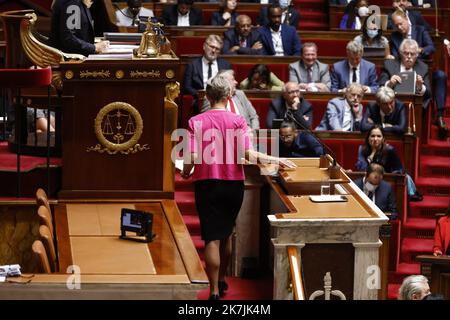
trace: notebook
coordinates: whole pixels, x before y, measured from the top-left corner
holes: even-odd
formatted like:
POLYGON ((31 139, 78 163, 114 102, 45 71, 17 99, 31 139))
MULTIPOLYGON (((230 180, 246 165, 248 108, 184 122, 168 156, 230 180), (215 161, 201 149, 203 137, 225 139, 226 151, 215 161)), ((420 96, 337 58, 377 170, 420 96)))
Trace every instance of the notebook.
POLYGON ((415 94, 416 90, 416 72, 414 71, 403 71, 405 72, 400 72, 399 74, 400 78, 401 76, 402 82, 397 84, 394 89, 396 93, 415 94))

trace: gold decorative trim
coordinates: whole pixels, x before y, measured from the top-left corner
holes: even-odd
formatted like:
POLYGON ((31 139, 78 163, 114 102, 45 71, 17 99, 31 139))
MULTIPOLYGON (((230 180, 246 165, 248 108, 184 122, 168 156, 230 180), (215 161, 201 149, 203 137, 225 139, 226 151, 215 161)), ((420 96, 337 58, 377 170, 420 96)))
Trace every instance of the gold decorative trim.
POLYGON ((161 71, 157 70, 156 71, 152 69, 151 71, 137 71, 139 70, 131 71, 130 73, 130 77, 133 78, 159 78, 160 76, 160 72, 161 71))
POLYGON ((148 144, 141 145, 137 143, 143 132, 143 120, 136 108, 125 102, 113 102, 100 109, 95 119, 94 129, 97 138, 100 143, 92 147, 87 147, 86 152, 95 151, 100 153, 117 154, 117 153, 126 154, 135 153, 139 151, 149 150, 148 144), (131 136, 131 138, 124 142, 126 136, 131 136), (126 118, 126 123, 121 122, 123 118, 126 118), (110 120, 115 121, 115 125, 114 127, 110 120))
POLYGON ((174 78, 175 74, 173 70, 172 69, 168 69, 166 72, 166 76, 169 80, 170 79, 174 78))
POLYGON ((86 70, 84 71, 80 71, 80 78, 91 78, 89 77, 96 78, 109 78, 110 76, 111 75, 109 70, 93 71, 86 70))
POLYGON ((172 103, 176 106, 177 106, 175 100, 179 95, 180 93, 180 86, 179 82, 170 82, 172 83, 167 83, 165 87, 166 91, 166 93, 165 100, 172 103))
POLYGON ((65 73, 65 77, 66 79, 71 80, 74 76, 74 74, 72 70, 67 70, 65 73))
POLYGON ((117 79, 121 79, 124 78, 125 73, 124 72, 123 70, 117 70, 115 73, 115 75, 117 79))

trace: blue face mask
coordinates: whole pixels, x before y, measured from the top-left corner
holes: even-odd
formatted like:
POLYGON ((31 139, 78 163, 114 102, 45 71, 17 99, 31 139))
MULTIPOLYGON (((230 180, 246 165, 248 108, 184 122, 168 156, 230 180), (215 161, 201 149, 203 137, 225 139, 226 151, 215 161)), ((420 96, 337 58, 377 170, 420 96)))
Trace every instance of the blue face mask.
POLYGON ((377 30, 367 30, 367 34, 369 38, 373 39, 374 38, 377 36, 379 31, 377 30))

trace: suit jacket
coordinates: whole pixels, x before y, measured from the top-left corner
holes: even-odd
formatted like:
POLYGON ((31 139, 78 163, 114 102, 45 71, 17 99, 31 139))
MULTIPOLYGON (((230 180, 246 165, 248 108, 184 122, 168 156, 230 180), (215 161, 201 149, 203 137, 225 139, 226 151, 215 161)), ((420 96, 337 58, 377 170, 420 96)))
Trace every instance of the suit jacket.
MULTIPOLYGON (((425 4, 429 4, 433 9, 435 6, 435 0, 423 0, 422 3, 425 4)), ((412 5, 416 7, 420 7, 418 1, 419 0, 411 0, 409 1, 413 4, 412 5)))
MULTIPOLYGON (((197 95, 197 91, 204 89, 203 80, 203 72, 202 57, 198 57, 193 60, 187 67, 185 72, 184 85, 184 93, 189 94, 195 96, 197 95)), ((219 70, 231 69, 231 65, 225 60, 218 58, 217 61, 219 70)))
MULTIPOLYGON (((417 41, 420 48, 423 48, 423 52, 418 56, 423 59, 430 58, 435 51, 435 47, 430 35, 423 26, 417 25, 411 25, 411 38, 417 41)), ((399 49, 401 44, 404 39, 403 35, 399 31, 394 31, 391 35, 390 47, 393 56, 399 58, 400 54, 399 53, 399 49)))
POLYGON ((255 30, 250 33, 246 40, 246 47, 241 47, 235 52, 231 52, 230 49, 234 46, 240 46, 240 40, 238 32, 234 29, 227 30, 224 34, 223 54, 235 54, 254 55, 258 55, 262 54, 262 49, 252 49, 253 44, 257 42, 257 41, 261 41, 261 35, 255 30))
MULTIPOLYGON (((407 110, 405 105, 401 102, 396 99, 395 102, 395 106, 391 114, 384 117, 384 123, 392 124, 392 127, 385 127, 383 131, 403 135, 407 130, 407 110)), ((363 117, 361 125, 361 131, 364 132, 368 131, 375 125, 382 125, 382 119, 380 111, 380 106, 375 102, 370 102, 363 117), (373 123, 369 123, 368 118, 372 119, 373 123)))
POLYGON ((438 220, 435 231, 434 238, 433 252, 439 250, 444 254, 446 254, 448 248, 450 243, 450 217, 448 216, 444 216, 438 220))
MULTIPOLYGON (((297 29, 298 27, 299 22, 300 18, 300 14, 299 11, 292 6, 290 6, 288 10, 288 15, 289 23, 287 24, 297 29)), ((268 8, 266 7, 262 7, 256 20, 256 21, 258 25, 263 26, 267 25, 269 22, 268 12, 268 8)))
MULTIPOLYGON (((270 129, 272 128, 272 123, 274 119, 283 119, 290 120, 286 115, 287 110, 286 105, 286 101, 283 96, 281 96, 276 98, 271 101, 269 110, 267 115, 266 122, 267 128, 270 129)), ((293 117, 304 126, 310 129, 312 124, 313 111, 312 106, 309 102, 302 98, 301 97, 298 109, 294 112, 292 112, 293 117), (309 119, 307 120, 303 117, 305 116, 309 119)), ((300 128, 296 123, 297 129, 304 129, 300 128)))
MULTIPOLYGON (((383 158, 372 159, 374 160, 372 161, 382 164, 384 168, 386 173, 396 173, 403 174, 403 166, 395 148, 391 145, 387 144, 386 152, 383 158)), ((368 161, 366 157, 363 153, 363 147, 361 144, 358 149, 358 157, 357 162, 355 166, 358 171, 366 171, 368 165, 368 161)))
MULTIPOLYGON (((233 96, 233 101, 234 105, 238 110, 240 115, 242 115, 246 120, 247 126, 251 129, 260 129, 259 118, 256 111, 242 90, 236 90, 233 96)), ((210 104, 208 100, 204 98, 202 109, 201 107, 201 112, 204 112, 210 109, 210 104)))
MULTIPOLYGON (((342 129, 343 125, 344 115, 345 111, 346 99, 344 98, 338 97, 332 99, 329 101, 324 115, 320 123, 315 130, 338 130, 342 129)), ((360 131, 360 122, 353 119, 353 123, 352 127, 350 131, 360 131)), ((360 104, 358 112, 359 112, 364 108, 360 104)))
POLYGON ((289 148, 284 145, 280 140, 279 145, 279 153, 280 157, 294 158, 311 157, 318 157, 324 154, 324 151, 322 146, 317 139, 307 132, 301 131, 297 136, 293 143, 289 148))
MULTIPOLYGON (((223 16, 222 18, 223 12, 217 11, 219 12, 213 12, 212 16, 211 17, 211 25, 224 26, 226 22, 223 18, 223 16)), ((236 22, 236 17, 239 15, 235 12, 234 11, 231 15, 231 26, 234 26, 236 22)))
MULTIPOLYGON (((433 29, 426 21, 422 16, 420 12, 413 10, 407 10, 407 14, 409 19, 411 23, 411 25, 419 25, 424 27, 427 31, 431 32, 433 29)), ((387 28, 390 29, 394 29, 394 27, 392 19, 390 14, 389 13, 388 19, 388 23, 387 28)))
POLYGON ((91 14, 88 8, 83 4, 81 0, 59 0, 54 3, 51 24, 51 31, 49 41, 50 45, 67 53, 75 53, 87 56, 95 53, 94 36, 95 38, 93 20, 91 14), (70 6, 77 6, 80 10, 80 27, 75 26, 71 28, 67 25, 71 22, 75 23, 75 19, 72 17, 73 11, 67 8, 70 6))
MULTIPOLYGON (((341 89, 346 88, 349 84, 349 76, 351 71, 349 67, 348 60, 346 59, 334 63, 333 67, 333 71, 331 74, 331 91, 336 92, 341 89)), ((379 84, 378 86, 377 78, 376 69, 374 64, 364 59, 361 59, 360 66, 360 84, 370 87, 372 93, 374 93, 378 90, 379 84)))
MULTIPOLYGON (((301 45, 301 41, 294 27, 285 25, 281 25, 281 35, 284 53, 284 56, 300 55, 301 45)), ((261 35, 261 38, 263 46, 262 55, 275 55, 275 51, 274 46, 272 40, 271 30, 269 26, 263 26, 258 29, 258 31, 261 35)))
MULTIPOLYGON (((413 69, 417 74, 421 75, 424 80, 424 83, 426 87, 426 91, 423 98, 423 107, 426 108, 431 98, 431 84, 428 72, 428 65, 423 62, 419 59, 417 59, 413 69)), ((381 86, 384 86, 387 81, 393 76, 391 75, 399 74, 400 70, 401 64, 399 60, 385 60, 380 77, 380 81, 379 82, 381 86)))
MULTIPOLYGON (((165 6, 162 13, 162 19, 164 24, 167 25, 175 25, 176 27, 178 20, 178 15, 177 4, 169 6, 165 6)), ((200 9, 192 7, 191 8, 189 12, 189 22, 191 26, 194 25, 201 25, 203 24, 202 17, 202 13, 201 9, 200 9)))
POLYGON ((345 5, 345 7, 348 3, 348 1, 346 0, 329 0, 329 4, 336 5, 345 5))
MULTIPOLYGON (((375 197, 375 203, 378 208, 385 213, 392 213, 391 220, 397 218, 397 208, 395 196, 391 186, 388 182, 382 180, 377 188, 376 188, 374 193, 375 197)), ((354 182, 360 189, 364 191, 364 180, 365 179, 361 178, 354 181, 354 182)))
MULTIPOLYGON (((331 83, 329 70, 329 66, 316 60, 316 61, 312 67, 312 82, 317 83, 325 83, 330 91, 331 83)), ((306 68, 302 60, 289 64, 289 81, 299 83, 307 83, 307 79, 308 77, 306 68)))

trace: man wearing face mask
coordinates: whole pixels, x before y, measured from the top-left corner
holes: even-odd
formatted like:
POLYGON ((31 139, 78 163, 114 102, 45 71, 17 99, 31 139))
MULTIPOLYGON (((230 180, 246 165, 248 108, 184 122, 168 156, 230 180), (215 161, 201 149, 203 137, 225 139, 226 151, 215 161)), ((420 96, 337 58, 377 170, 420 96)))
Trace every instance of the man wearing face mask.
POLYGON ((277 4, 273 4, 268 8, 269 20, 270 22, 266 25, 259 28, 258 31, 261 35, 261 39, 263 46, 262 53, 264 55, 287 56, 300 55, 301 43, 299 35, 294 27, 281 23, 282 11, 281 7, 277 4))
POLYGON ((382 126, 385 132, 390 132, 401 135, 407 132, 407 110, 405 105, 395 98, 395 93, 390 87, 380 87, 375 96, 376 98, 376 102, 370 102, 368 105, 361 124, 361 131, 364 132, 368 131, 375 125, 382 126))
POLYGON ((257 55, 262 54, 262 44, 260 38, 261 38, 260 34, 256 30, 252 31, 252 22, 250 17, 246 15, 239 15, 236 19, 236 23, 235 28, 229 30, 224 33, 224 37, 223 54, 236 54, 257 55))
POLYGON ((365 176, 366 177, 355 180, 354 183, 365 193, 368 198, 374 202, 376 206, 388 216, 390 220, 396 219, 398 214, 396 202, 395 195, 392 189, 391 185, 383 180, 384 170, 383 166, 377 163, 372 163, 368 165, 365 176))
POLYGON ((152 10, 142 7, 142 0, 127 0, 127 8, 123 10, 120 9, 116 10, 116 26, 137 26, 139 23, 139 17, 153 17, 154 15, 152 10))
POLYGON ((346 90, 345 97, 338 97, 331 99, 328 103, 326 110, 320 123, 315 130, 322 131, 322 130, 339 131, 359 131, 363 113, 363 107, 361 103, 364 96, 364 90, 362 86, 356 83, 352 83, 346 90))
MULTIPOLYGON (((303 98, 297 83, 291 82, 287 82, 283 87, 282 92, 282 96, 276 98, 271 101, 270 107, 267 116, 266 125, 270 130, 273 126, 273 119, 284 119, 288 121, 293 121, 292 118, 303 125, 303 127, 311 128, 313 111, 312 106, 308 101, 303 98)), ((297 129, 304 129, 300 127, 297 129)))
MULTIPOLYGON (((299 22, 300 18, 300 14, 298 10, 294 8, 291 4, 291 0, 281 0, 270 2, 271 3, 278 3, 282 10, 281 23, 284 24, 289 25, 297 29, 299 22)), ((258 25, 262 26, 267 25, 270 21, 268 14, 268 7, 263 7, 260 11, 256 21, 258 25)))

